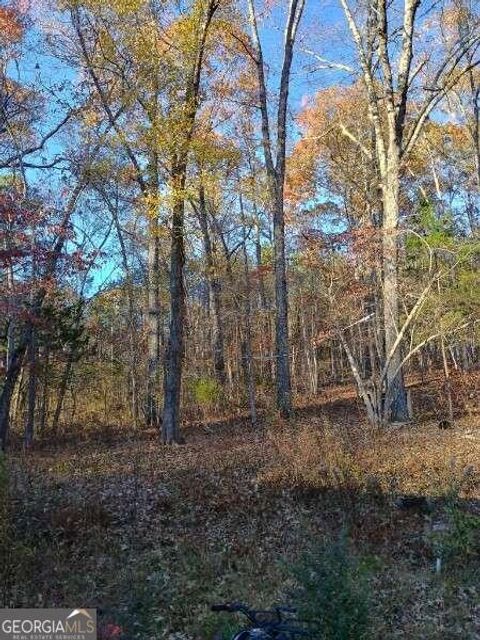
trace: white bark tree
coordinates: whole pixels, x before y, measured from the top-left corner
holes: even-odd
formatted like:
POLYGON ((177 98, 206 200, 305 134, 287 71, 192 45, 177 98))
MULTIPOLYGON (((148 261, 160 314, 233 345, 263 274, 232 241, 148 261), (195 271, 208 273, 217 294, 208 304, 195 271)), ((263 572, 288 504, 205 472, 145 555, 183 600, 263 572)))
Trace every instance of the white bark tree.
MULTIPOLYGON (((401 172, 429 117, 445 96, 459 81, 461 77, 480 62, 478 54, 480 39, 478 24, 471 24, 468 32, 451 43, 447 53, 442 46, 422 51, 421 55, 415 55, 416 47, 420 49, 425 30, 425 15, 419 15, 420 0, 407 0, 403 3, 384 0, 370 0, 365 4, 339 0, 344 12, 348 27, 355 46, 368 99, 369 114, 375 133, 375 157, 378 168, 382 204, 383 296, 383 321, 386 365, 386 403, 392 421, 405 421, 409 419, 402 369, 402 340, 397 340, 400 335, 398 269, 398 231, 401 214, 400 196, 401 188, 401 172), (468 64, 463 64, 468 55, 468 64)), ((441 19, 441 3, 435 3, 425 9, 433 23, 441 19)))

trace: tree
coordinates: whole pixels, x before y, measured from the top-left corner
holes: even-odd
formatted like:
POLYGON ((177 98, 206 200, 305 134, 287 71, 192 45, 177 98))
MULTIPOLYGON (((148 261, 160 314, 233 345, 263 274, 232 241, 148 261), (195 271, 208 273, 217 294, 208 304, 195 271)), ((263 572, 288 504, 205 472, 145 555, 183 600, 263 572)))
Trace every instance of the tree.
MULTIPOLYGON (((32 337, 32 323, 38 317, 48 291, 49 284, 55 277, 58 265, 62 257, 66 241, 69 235, 70 223, 79 197, 86 184, 84 180, 80 180, 67 200, 54 238, 50 245, 45 248, 42 263, 41 278, 36 286, 32 287, 33 295, 30 300, 29 309, 30 318, 20 327, 15 345, 11 350, 8 360, 3 387, 0 396, 0 441, 4 449, 6 445, 9 428, 10 407, 15 386, 21 369, 24 356, 32 337)), ((9 205, 8 210, 3 213, 7 218, 11 216, 11 206, 15 207, 15 203, 9 205)), ((27 264, 32 257, 32 253, 28 251, 20 254, 27 258, 27 264)), ((7 260, 11 261, 9 249, 7 260)), ((30 424, 29 431, 33 434, 33 429, 30 424)))
POLYGON ((199 2, 194 8, 192 19, 194 45, 188 60, 186 83, 183 90, 183 123, 184 137, 174 155, 171 173, 171 187, 173 196, 170 271, 170 328, 165 359, 164 386, 164 402, 162 438, 165 443, 180 442, 180 400, 184 339, 185 297, 184 282, 184 226, 185 192, 189 151, 200 101, 201 78, 207 51, 207 40, 211 23, 220 3, 215 0, 209 0, 205 2, 199 2))
MULTIPOLYGON (((420 0, 407 0, 400 10, 396 2, 390 4, 383 0, 370 0, 364 8, 359 5, 354 10, 348 0, 340 0, 356 50, 368 101, 369 116, 373 125, 375 138, 374 153, 379 175, 382 204, 383 316, 385 343, 386 381, 389 392, 386 400, 392 421, 406 421, 409 417, 402 369, 401 341, 397 340, 399 333, 398 247, 398 231, 401 210, 400 189, 401 168, 408 159, 428 118, 444 97, 479 60, 473 58, 466 68, 461 66, 469 51, 477 51, 479 42, 478 30, 472 24, 462 36, 451 43, 447 55, 437 49, 422 52, 421 56, 415 56, 415 49, 421 49, 420 37, 427 27, 425 15, 419 16, 420 0), (394 16, 399 9, 403 18, 399 25, 394 16), (397 32, 401 32, 400 45, 396 46, 397 32)), ((442 15, 437 5, 426 12, 436 28, 442 15)))
POLYGON ((0 44, 3 56, 0 71, 0 169, 10 170, 2 185, 1 204, 1 233, 4 246, 4 264, 7 274, 7 295, 11 296, 13 304, 7 302, 7 355, 4 380, 0 395, 0 439, 3 449, 6 445, 10 421, 11 402, 27 348, 30 361, 29 408, 25 431, 26 445, 30 444, 33 436, 36 393, 36 362, 37 354, 35 325, 47 292, 49 279, 54 278, 57 265, 62 255, 72 216, 78 198, 86 183, 82 175, 66 204, 59 224, 54 227, 56 231, 50 239, 50 244, 37 237, 36 226, 44 232, 49 226, 51 212, 30 187, 27 169, 56 166, 56 162, 38 163, 28 157, 41 150, 47 141, 52 138, 70 119, 75 111, 69 110, 63 120, 45 135, 39 134, 35 127, 44 115, 40 94, 10 78, 7 62, 21 56, 18 49, 24 35, 26 19, 13 5, 0 8, 0 22, 3 28, 0 44), (31 286, 27 303, 25 295, 17 292, 28 287, 29 282, 31 286))
POLYGON ((148 224, 147 291, 145 313, 148 332, 147 383, 146 387, 145 412, 147 423, 159 427, 160 415, 157 399, 160 369, 160 328, 158 204, 159 200, 160 176, 159 154, 153 143, 161 115, 159 108, 162 93, 164 89, 163 64, 143 48, 139 49, 136 41, 132 42, 129 36, 140 13, 146 24, 144 34, 147 41, 153 46, 157 43, 158 31, 151 27, 154 18, 142 2, 129 6, 125 3, 119 2, 113 5, 114 14, 101 2, 84 8, 78 3, 72 3, 70 14, 72 23, 78 42, 79 64, 85 67, 90 78, 99 103, 132 167, 134 178, 145 201, 148 224), (146 132, 143 136, 151 141, 144 154, 138 148, 138 140, 126 128, 127 116, 133 114, 145 122, 146 132), (126 57, 132 62, 128 66, 123 61, 126 57), (121 80, 118 87, 119 71, 121 80))
POLYGON ((288 332, 288 297, 285 246, 284 192, 285 176, 287 129, 287 112, 290 78, 295 42, 305 4, 305 0, 291 0, 287 14, 284 37, 283 61, 281 71, 275 137, 270 128, 268 97, 264 58, 254 0, 248 0, 249 19, 253 44, 251 55, 257 74, 259 107, 261 112, 261 125, 263 149, 268 180, 269 206, 273 219, 273 227, 275 258, 276 342, 276 370, 277 406, 283 416, 288 417, 292 412, 291 383, 288 332))

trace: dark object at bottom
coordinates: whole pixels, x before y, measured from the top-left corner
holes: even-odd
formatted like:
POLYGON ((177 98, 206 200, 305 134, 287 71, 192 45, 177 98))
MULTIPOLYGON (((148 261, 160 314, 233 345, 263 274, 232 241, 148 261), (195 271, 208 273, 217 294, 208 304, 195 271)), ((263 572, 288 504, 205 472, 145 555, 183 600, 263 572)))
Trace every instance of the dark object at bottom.
POLYGON ((232 636, 230 640, 296 640, 302 638, 306 640, 315 640, 318 636, 312 626, 308 622, 297 619, 295 609, 288 607, 276 607, 270 610, 262 611, 254 610, 242 603, 234 602, 214 605, 210 609, 215 612, 242 613, 247 619, 247 626, 240 629, 232 636))
POLYGON ((424 496, 410 495, 406 495, 404 496, 400 496, 395 502, 396 507, 402 510, 412 510, 423 511, 427 512, 431 510, 431 506, 428 499, 424 496))

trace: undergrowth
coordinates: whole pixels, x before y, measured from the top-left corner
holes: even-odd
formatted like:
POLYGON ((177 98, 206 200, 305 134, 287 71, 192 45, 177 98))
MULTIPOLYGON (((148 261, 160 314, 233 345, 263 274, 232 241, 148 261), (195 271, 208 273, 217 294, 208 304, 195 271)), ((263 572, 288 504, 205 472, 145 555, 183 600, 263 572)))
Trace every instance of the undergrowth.
POLYGON ((300 561, 290 568, 295 580, 296 587, 292 594, 293 601, 297 606, 301 618, 312 624, 317 636, 323 640, 362 640, 367 639, 371 622, 370 618, 371 600, 369 577, 374 565, 370 560, 357 558, 350 549, 345 532, 336 540, 313 544, 311 549, 303 554, 300 561))
POLYGON ((272 422, 263 438, 235 425, 218 433, 213 430, 191 431, 186 447, 164 450, 146 439, 48 452, 13 458, 2 468, 0 486, 2 501, 2 553, 4 560, 2 595, 5 606, 89 606, 98 607, 102 640, 115 637, 124 640, 210 640, 218 632, 227 638, 239 621, 210 613, 211 603, 240 599, 257 608, 296 602, 306 617, 322 616, 319 637, 334 640, 437 639, 437 628, 447 628, 450 640, 470 640, 480 619, 478 586, 457 569, 462 564, 475 574, 480 567, 478 552, 478 464, 470 442, 455 434, 441 434, 428 428, 387 434, 375 434, 347 423, 338 427, 325 419, 299 421, 291 427, 272 422), (395 498, 402 494, 426 496, 432 505, 431 513, 398 510, 395 498), (440 548, 443 559, 442 572, 436 575, 433 561, 440 548), (447 523, 437 541, 432 535, 436 521, 447 523), (348 525, 348 542, 341 532, 348 525))

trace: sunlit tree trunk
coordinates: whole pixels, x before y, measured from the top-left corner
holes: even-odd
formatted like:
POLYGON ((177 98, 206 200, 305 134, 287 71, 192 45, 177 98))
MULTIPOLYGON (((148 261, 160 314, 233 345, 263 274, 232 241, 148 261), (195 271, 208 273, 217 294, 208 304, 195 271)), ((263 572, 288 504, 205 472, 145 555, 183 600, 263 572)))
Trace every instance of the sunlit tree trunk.
MULTIPOLYGON (((382 230, 383 260, 382 267, 383 319, 385 340, 386 394, 384 412, 384 420, 403 421, 409 418, 402 368, 402 339, 398 340, 400 328, 398 277, 398 230, 400 218, 399 194, 400 190, 400 173, 417 141, 429 116, 448 91, 452 89, 469 70, 469 63, 461 70, 461 65, 470 51, 475 51, 478 46, 478 34, 475 29, 468 30, 450 44, 451 50, 435 58, 436 67, 432 71, 431 87, 419 98, 415 96, 415 111, 406 118, 415 75, 422 69, 422 64, 413 70, 414 41, 422 35, 422 29, 416 29, 416 22, 421 0, 405 0, 402 6, 401 27, 398 31, 392 26, 398 24, 399 16, 394 14, 395 7, 386 0, 370 0, 364 7, 365 11, 357 12, 358 4, 352 0, 339 0, 355 45, 368 101, 369 113, 375 137, 375 160, 381 179, 382 201, 382 230)), ((368 149, 364 153, 373 158, 368 149)))
POLYGON ((264 312, 268 307, 265 285, 265 280, 263 270, 262 248, 261 241, 261 222, 255 206, 254 208, 257 222, 255 226, 255 248, 256 266, 258 270, 259 298, 260 307, 264 312))
POLYGON ((385 352, 387 359, 385 410, 385 416, 393 421, 403 422, 409 419, 406 393, 401 364, 402 357, 400 345, 395 347, 399 329, 398 253, 399 195, 399 185, 400 181, 398 161, 392 149, 389 159, 386 159, 387 171, 383 178, 382 187, 383 209, 383 224, 382 235, 383 257, 383 320, 385 340, 385 352))

